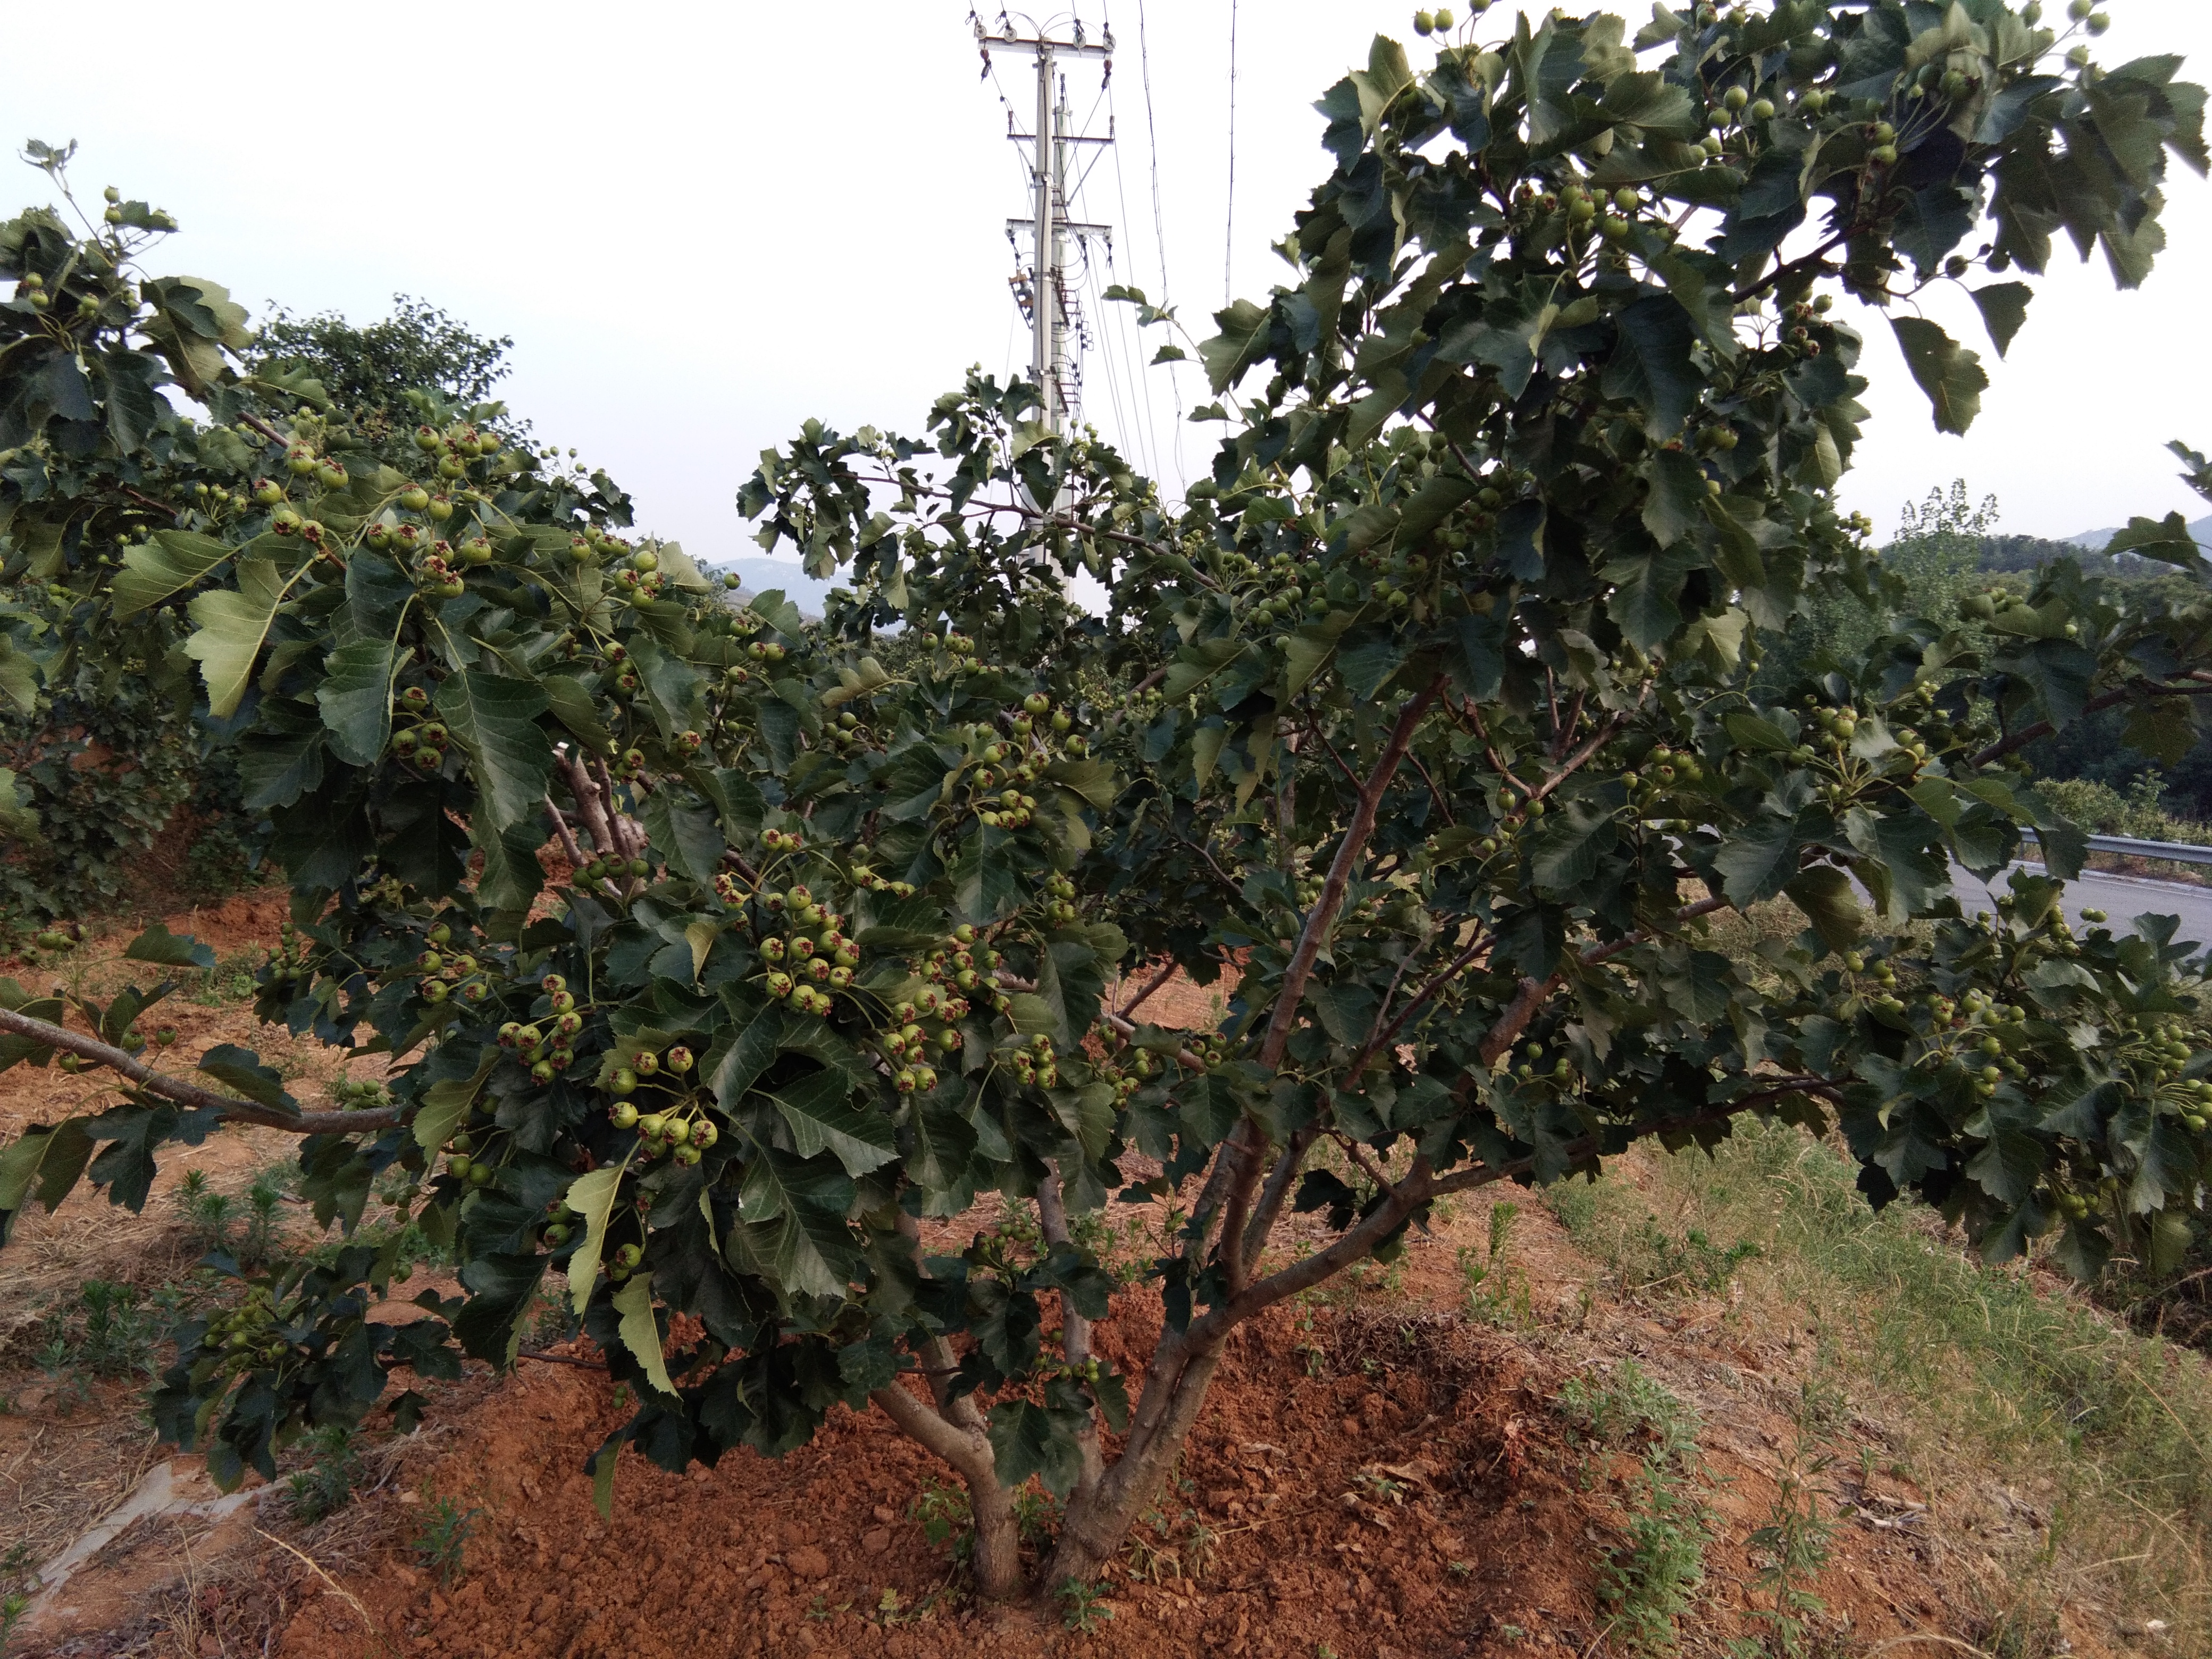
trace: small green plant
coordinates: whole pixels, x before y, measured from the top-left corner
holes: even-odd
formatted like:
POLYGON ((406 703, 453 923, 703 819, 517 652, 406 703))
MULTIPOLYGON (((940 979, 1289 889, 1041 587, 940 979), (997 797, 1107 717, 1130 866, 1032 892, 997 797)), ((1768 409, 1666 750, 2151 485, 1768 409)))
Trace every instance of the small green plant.
POLYGON ((1771 1641, 1765 1644, 1741 1638, 1732 1647, 1733 1659, 1761 1659, 1771 1652, 1784 1659, 1804 1659, 1808 1621, 1826 1610, 1824 1602, 1808 1588, 1826 1565, 1835 1522, 1820 1513, 1819 1491, 1812 1483, 1833 1461, 1826 1455, 1807 1458, 1807 1445, 1801 1440, 1796 1454, 1782 1472, 1766 1523, 1751 1534, 1749 1547, 1765 1559, 1754 1587, 1770 1595, 1771 1606, 1753 1608, 1752 1616, 1769 1626, 1771 1641))
POLYGON ((234 1206, 231 1197, 213 1188, 204 1170, 194 1168, 185 1172, 172 1199, 179 1218, 205 1251, 228 1250, 230 1244, 230 1226, 234 1206))
POLYGON ((1623 1360, 1607 1376, 1588 1371, 1570 1378, 1561 1389, 1556 1403, 1573 1434, 1613 1448, 1625 1446, 1638 1437, 1649 1437, 1656 1454, 1670 1462, 1694 1445, 1698 1423, 1696 1413, 1631 1360, 1623 1360))
POLYGON ((1705 1552, 1712 1534, 1710 1514, 1668 1456, 1655 1449, 1643 1460, 1626 1499, 1624 1545, 1607 1551, 1601 1583, 1601 1596, 1611 1609, 1612 1626, 1634 1650, 1649 1653, 1670 1651, 1675 1642, 1675 1620, 1690 1610, 1705 1576, 1705 1552))
POLYGON ((30 1608, 35 1574, 29 1542, 18 1540, 0 1560, 0 1659, 13 1650, 13 1638, 30 1608))
POLYGON ((1486 1251, 1479 1254, 1473 1246, 1462 1246, 1455 1255, 1464 1285, 1466 1310, 1471 1317, 1495 1326, 1520 1328, 1533 1322, 1531 1292, 1526 1276, 1512 1271, 1508 1256, 1512 1231, 1520 1206, 1507 1200, 1494 1203, 1490 1211, 1486 1251))
POLYGON ((464 1511, 451 1497, 441 1497, 427 1509, 409 1544, 424 1569, 436 1572, 444 1586, 450 1587, 464 1571, 464 1551, 482 1510, 473 1507, 464 1511))
POLYGON ((929 1479, 914 1501, 910 1511, 921 1528, 926 1540, 934 1547, 952 1544, 957 1559, 964 1559, 972 1547, 972 1510, 965 1489, 929 1479))
POLYGON ((289 1475, 286 1484, 287 1503, 295 1518, 309 1524, 325 1518, 349 1503, 363 1473, 353 1430, 344 1425, 329 1425, 315 1430, 308 1440, 313 1453, 308 1466, 289 1475))
POLYGON ((1103 1623, 1113 1618, 1115 1610, 1105 1603, 1105 1589, 1097 1583, 1070 1578, 1060 1585, 1058 1594, 1062 1605, 1064 1627, 1083 1634, 1094 1633, 1103 1623))
POLYGON ((1060 1500, 1033 1480, 1013 1493, 1012 1507, 1018 1535, 1024 1547, 1042 1548, 1052 1540, 1057 1531, 1063 1507, 1060 1500))
POLYGON ((179 1294, 172 1289, 150 1297, 131 1285, 94 1279, 82 1283, 75 1303, 51 1309, 41 1323, 42 1345, 35 1358, 56 1386, 88 1399, 88 1381, 94 1377, 136 1376, 150 1381, 159 1370, 158 1352, 177 1311, 179 1294))

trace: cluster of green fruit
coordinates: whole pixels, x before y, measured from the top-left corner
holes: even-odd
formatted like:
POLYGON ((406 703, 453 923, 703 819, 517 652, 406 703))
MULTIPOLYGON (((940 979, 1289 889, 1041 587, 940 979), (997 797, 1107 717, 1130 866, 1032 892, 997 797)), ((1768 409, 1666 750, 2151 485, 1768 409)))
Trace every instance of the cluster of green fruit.
POLYGON ((548 973, 540 983, 549 1000, 550 1031, 533 1024, 509 1021, 501 1025, 495 1036, 499 1046, 514 1053, 536 1082, 548 1084, 574 1063, 574 1042, 583 1029, 584 1018, 563 975, 548 973))
MULTIPOLYGON (((1455 27, 1456 18, 1450 8, 1438 8, 1432 11, 1425 9, 1415 11, 1413 17, 1413 26, 1416 34, 1425 37, 1436 33, 1449 32, 1455 27)), ((1471 16, 1480 17, 1487 9, 1491 0, 1468 0, 1471 16)))
POLYGON ((268 1287, 258 1285, 250 1286, 240 1304, 210 1318, 201 1339, 201 1348, 221 1354, 221 1370, 233 1375, 242 1375, 258 1367, 278 1364, 291 1350, 278 1329, 276 1314, 268 1287))
POLYGON ((64 921, 34 933, 33 941, 39 948, 62 952, 74 948, 82 940, 82 930, 81 925, 74 922, 64 921))
POLYGON ((626 593, 641 600, 657 599, 665 587, 667 578, 658 553, 652 546, 646 546, 631 554, 615 575, 616 586, 626 593))
POLYGON ((1036 782, 1055 759, 1052 738, 1062 738, 1065 753, 1079 757, 1088 752, 1087 740, 1073 732, 1073 718, 1064 709, 1054 710, 1050 699, 1040 692, 1025 697, 1022 711, 1009 721, 1010 738, 1002 738, 988 726, 969 726, 964 734, 969 751, 968 797, 957 810, 973 812, 982 825, 1013 830, 1033 823, 1039 801, 1018 786, 1036 782))
MULTIPOLYGON (((1992 587, 1979 593, 1968 596, 1960 600, 1960 613, 1968 620, 1988 622, 2005 614, 2017 611, 2032 612, 2036 609, 2025 596, 2004 588, 1992 587)), ((2080 638, 2080 623, 2069 618, 2063 625, 2063 635, 2069 640, 2080 638)))
POLYGON ((980 660, 975 641, 956 632, 950 632, 937 642, 943 653, 952 659, 950 665, 952 672, 972 675, 986 672, 988 665, 980 660))
POLYGON ((289 920, 281 925, 279 946, 267 951, 257 977, 263 983, 279 985, 311 981, 314 974, 311 963, 313 951, 313 941, 299 932, 289 920))
POLYGON ((1098 1078, 1113 1088, 1117 1100, 1125 1101, 1136 1093, 1145 1083, 1158 1073, 1159 1066, 1153 1055, 1109 1029, 1103 1029, 1100 1034, 1104 1042, 1103 1052, 1093 1065, 1098 1078))
POLYGON ((392 701, 394 727, 390 742, 395 757, 426 773, 436 772, 444 762, 451 735, 442 722, 429 716, 431 700, 429 692, 421 685, 404 687, 392 701))
POLYGON ((476 1156, 478 1149, 475 1137, 466 1130, 452 1134, 446 1144, 447 1172, 454 1178, 473 1188, 480 1188, 489 1186, 495 1177, 495 1167, 488 1159, 476 1156))
MULTIPOLYGON (((2040 938, 2032 935, 2022 942, 2020 952, 2025 959, 2040 953, 2071 958, 2080 956, 2081 947, 2074 938, 2071 926, 2062 912, 2053 908, 2047 915, 2033 924, 2039 930, 2040 938)), ((2008 921, 2021 921, 2019 899, 2010 893, 1996 896, 1995 902, 1998 915, 2008 921)), ((2104 912, 2094 912, 2095 919, 2102 920, 2104 912)), ((2084 911, 2085 920, 2089 918, 2091 913, 2084 911)))
MULTIPOLYGON (((860 962, 860 949, 843 933, 844 917, 818 902, 809 886, 799 882, 784 890, 764 890, 757 895, 760 906, 771 918, 781 917, 787 932, 761 938, 757 948, 765 968, 761 978, 769 995, 802 1012, 826 1018, 835 1010, 835 1000, 829 993, 850 988, 854 969, 860 962)), ((738 903, 744 903, 744 889, 731 884, 738 903)), ((762 837, 765 846, 770 835, 781 837, 786 833, 769 830, 762 837)))
POLYGON ((489 979, 474 956, 464 951, 449 954, 442 948, 451 941, 451 928, 441 923, 428 932, 428 947, 417 958, 413 967, 422 977, 417 988, 424 1000, 434 1004, 444 1001, 453 994, 471 1004, 483 1002, 491 993, 489 979))
MULTIPOLYGON (((372 1079, 356 1079, 341 1076, 328 1085, 328 1094, 340 1110, 366 1110, 380 1109, 389 1104, 391 1097, 384 1085, 372 1079)), ((155 1036, 157 1042, 165 1041, 158 1030, 155 1036)), ((170 1041, 175 1034, 172 1029, 170 1041)))
POLYGON ((617 1099, 608 1114, 617 1129, 638 1131, 641 1155, 649 1159, 666 1156, 683 1166, 695 1164, 720 1139, 720 1129, 706 1110, 706 1097, 689 1080, 697 1060, 690 1047, 678 1043, 659 1053, 642 1048, 608 1073, 605 1086, 617 1099), (642 1110, 633 1097, 640 1088, 655 1089, 672 1097, 665 1104, 651 1105, 642 1110))
POLYGON ((1058 1087, 1060 1080, 1054 1043, 1048 1034, 1037 1033, 1024 1045, 1001 1052, 996 1058, 1008 1067, 1021 1085, 1049 1091, 1058 1087))
MULTIPOLYGON (((2181 1019, 2169 1015, 2124 1015, 2118 1024, 2119 1043, 2114 1062, 2135 1079, 2141 1091, 2150 1097, 2164 1099, 2192 1133, 2202 1133, 2212 1121, 2212 1083, 2185 1075, 2199 1046, 2192 1042, 2193 1034, 2181 1019)), ((2102 913, 2083 912, 2084 920, 2102 921, 2102 913)))
MULTIPOLYGON (((874 747, 874 734, 862 723, 855 712, 848 708, 840 711, 834 720, 824 727, 824 740, 842 753, 874 747)), ((732 672, 743 674, 745 671, 740 668, 732 672)))
POLYGON ((1641 765, 1623 769, 1621 781, 1629 793, 1631 805, 1640 817, 1650 817, 1680 790, 1705 782, 1706 775, 1694 754, 1662 744, 1653 747, 1645 756, 1641 765))
POLYGON ((1540 1041, 1529 1041, 1522 1046, 1521 1060, 1511 1066, 1512 1075, 1523 1083, 1542 1080, 1563 1088, 1570 1085, 1577 1073, 1572 1058, 1562 1053, 1547 1066, 1544 1064, 1547 1049, 1540 1041))
POLYGON ((605 882, 622 883, 648 877, 651 868, 649 861, 642 856, 624 857, 615 852, 597 852, 572 872, 571 879, 575 884, 588 887, 605 882))

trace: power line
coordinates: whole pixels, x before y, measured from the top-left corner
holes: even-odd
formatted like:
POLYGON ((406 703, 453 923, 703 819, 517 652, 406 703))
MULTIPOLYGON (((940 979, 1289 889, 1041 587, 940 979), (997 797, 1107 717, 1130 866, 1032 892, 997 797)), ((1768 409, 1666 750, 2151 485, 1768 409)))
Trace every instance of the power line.
POLYGON ((1234 198, 1236 179, 1236 94, 1237 76, 1237 40, 1238 0, 1231 0, 1231 21, 1229 51, 1228 160, 1227 205, 1225 213, 1224 307, 1232 302, 1234 198))
MULTIPOLYGON (((1149 69, 1148 34, 1143 0, 1138 0, 1139 30, 1140 73, 1146 112, 1150 182, 1160 281, 1159 304, 1167 307, 1173 291, 1169 280, 1159 169, 1159 153, 1149 69)), ((1179 366, 1171 359, 1168 368, 1175 414, 1174 451, 1179 489, 1188 483, 1183 458, 1184 410, 1180 393, 1179 366)))

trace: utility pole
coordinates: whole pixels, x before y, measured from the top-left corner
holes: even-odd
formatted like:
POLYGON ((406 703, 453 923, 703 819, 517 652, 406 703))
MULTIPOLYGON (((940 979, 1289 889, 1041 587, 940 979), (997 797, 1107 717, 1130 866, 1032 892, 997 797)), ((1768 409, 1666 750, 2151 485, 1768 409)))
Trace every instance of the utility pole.
POLYGON ((1031 212, 1006 221, 1008 238, 1019 257, 1018 236, 1026 231, 1031 240, 1031 259, 1009 282, 1032 331, 1031 379, 1042 390, 1043 423, 1055 437, 1066 431, 1081 408, 1081 363, 1074 350, 1091 343, 1079 295, 1067 278, 1071 241, 1097 237, 1111 246, 1111 226, 1073 221, 1068 206, 1069 161, 1078 145, 1113 143, 1112 132, 1101 137, 1076 133, 1068 104, 1062 59, 1094 58, 1103 60, 1105 76, 1110 80, 1115 41, 1109 29, 1100 41, 1090 40, 1079 18, 1062 35, 1001 10, 992 28, 971 10, 969 19, 988 76, 994 50, 1020 50, 1032 55, 1036 76, 1034 131, 1021 133, 1008 107, 1008 138, 1030 149, 1031 212))

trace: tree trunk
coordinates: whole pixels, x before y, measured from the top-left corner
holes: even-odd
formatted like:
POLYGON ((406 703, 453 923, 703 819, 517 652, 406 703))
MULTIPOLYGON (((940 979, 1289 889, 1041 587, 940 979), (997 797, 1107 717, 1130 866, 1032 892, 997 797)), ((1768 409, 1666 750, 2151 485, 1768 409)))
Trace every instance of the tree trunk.
POLYGON ((974 1525, 973 1570, 977 1594, 988 1601, 1011 1601, 1019 1596, 1025 1588, 1021 1570, 1019 1535, 1011 1493, 994 1478, 981 1482, 971 1476, 967 1479, 974 1525))
POLYGON ((1053 1554, 1042 1572, 1039 1591, 1049 1596, 1071 1580, 1087 1584, 1095 1581, 1121 1547, 1131 1526, 1154 1502, 1194 1426, 1220 1357, 1219 1340, 1204 1350, 1186 1353, 1176 1376, 1158 1377, 1157 1384, 1169 1390, 1158 1410, 1147 1415, 1141 1401, 1129 1446, 1088 1494, 1071 1504, 1053 1554))

